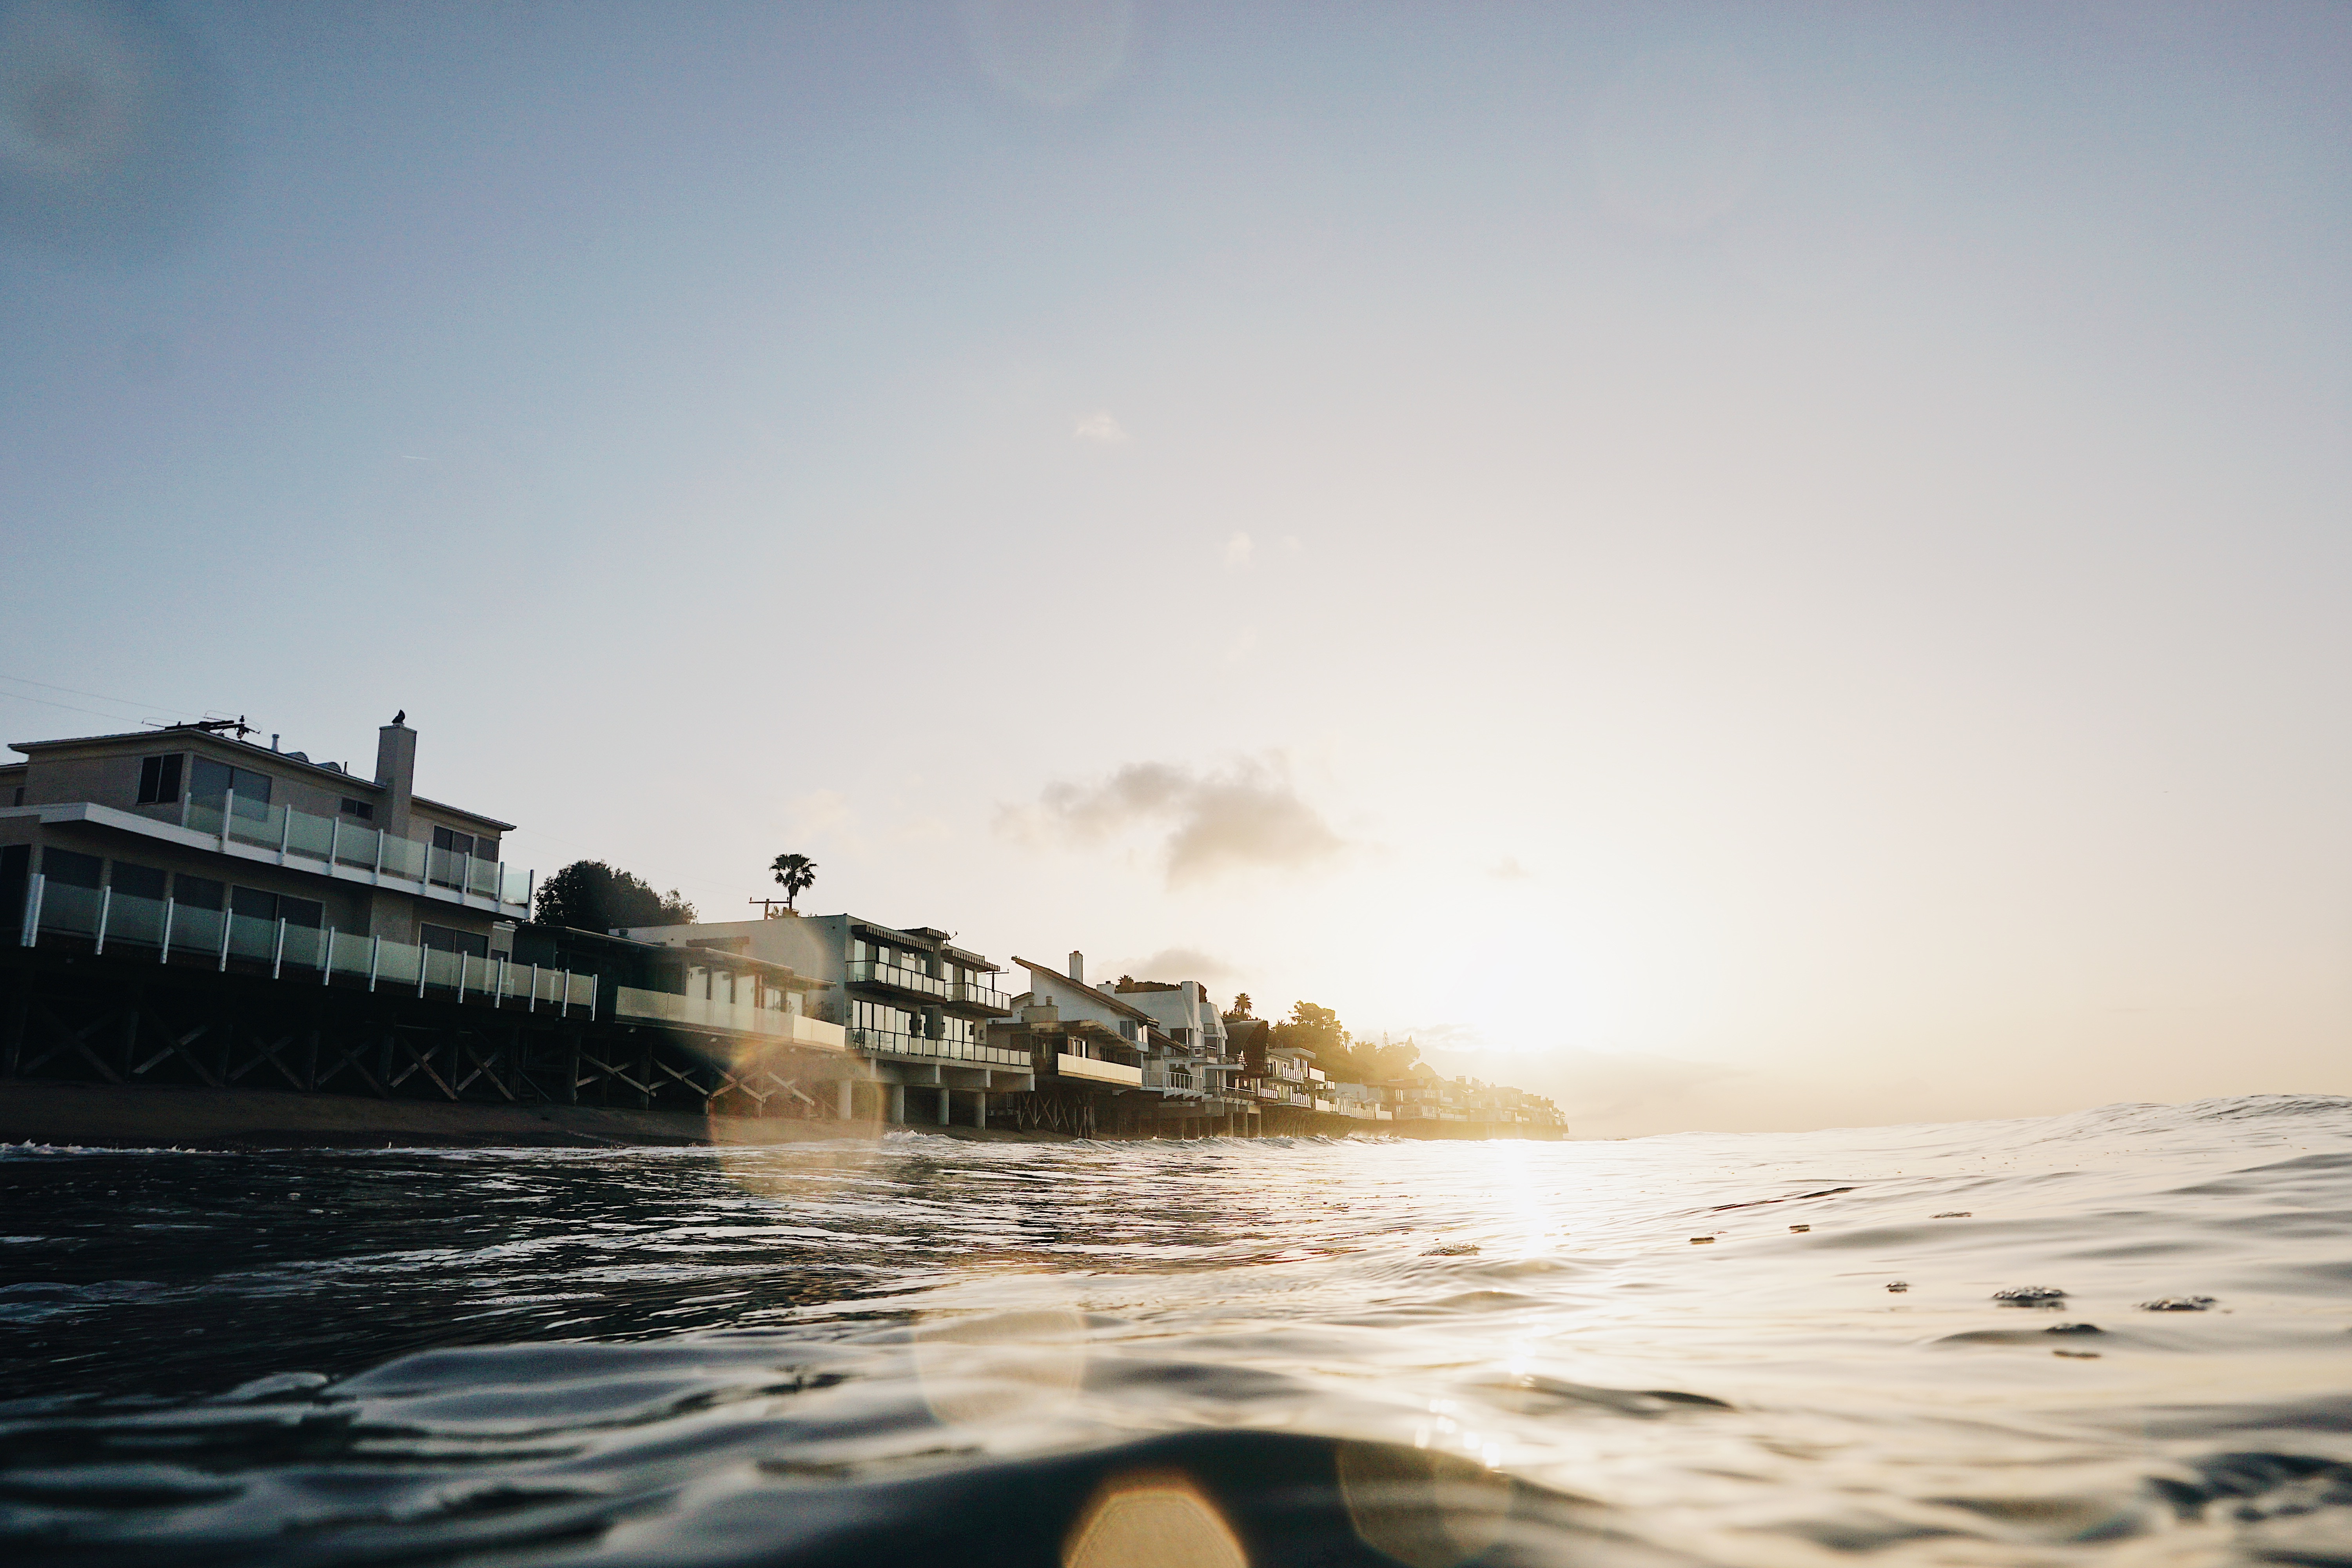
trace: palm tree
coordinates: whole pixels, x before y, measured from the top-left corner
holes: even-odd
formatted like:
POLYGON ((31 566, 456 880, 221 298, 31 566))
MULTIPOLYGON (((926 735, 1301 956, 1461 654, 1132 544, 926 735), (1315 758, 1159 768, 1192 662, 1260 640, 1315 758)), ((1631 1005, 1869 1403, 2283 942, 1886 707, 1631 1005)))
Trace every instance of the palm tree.
POLYGON ((794 902, 799 893, 805 890, 813 885, 818 868, 816 863, 804 855, 794 853, 779 854, 772 863, 774 879, 785 890, 787 910, 795 912, 794 902))

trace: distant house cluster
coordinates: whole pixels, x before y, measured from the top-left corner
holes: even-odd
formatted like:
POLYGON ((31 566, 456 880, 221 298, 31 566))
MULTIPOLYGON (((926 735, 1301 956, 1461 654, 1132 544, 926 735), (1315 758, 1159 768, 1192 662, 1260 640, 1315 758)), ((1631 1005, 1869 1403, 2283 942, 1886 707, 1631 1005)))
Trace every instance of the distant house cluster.
POLYGON ((0 769, 0 928, 13 934, 13 1033, 0 1047, 0 1076, 79 1075, 105 1079, 524 1100, 1126 1137, 1347 1131, 1370 1124, 1413 1136, 1563 1131, 1551 1102, 1513 1089, 1438 1076, 1410 1047, 1349 1052, 1331 1014, 1301 1005, 1324 1034, 1302 1036, 1219 1005, 1197 978, 1090 980, 1080 952, 1056 964, 1014 956, 1009 970, 934 926, 897 926, 846 913, 712 922, 596 863, 573 866, 535 904, 538 879, 502 858, 509 823, 415 794, 416 736, 403 716, 381 729, 373 774, 252 740, 242 723, 215 722, 15 745, 24 761, 0 769), (654 923, 579 926, 546 917, 618 889, 654 923), (193 1007, 212 1018, 192 1035, 172 1022, 193 1007), (209 1030, 222 1042, 215 1057, 188 1044, 209 1030), (289 1063, 287 1040, 309 1040, 299 1064, 289 1063), (168 980, 179 1001, 147 996, 168 980))

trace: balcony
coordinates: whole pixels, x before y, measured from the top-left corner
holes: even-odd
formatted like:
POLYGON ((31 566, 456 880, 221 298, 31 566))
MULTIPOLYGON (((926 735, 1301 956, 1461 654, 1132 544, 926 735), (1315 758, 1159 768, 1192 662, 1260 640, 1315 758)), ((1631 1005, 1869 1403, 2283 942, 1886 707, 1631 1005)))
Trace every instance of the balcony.
POLYGON ((845 1031, 847 1046, 870 1053, 1019 1070, 1030 1070, 1032 1064, 1029 1053, 971 1042, 931 1038, 922 1036, 863 1026, 849 1026, 845 1031))
POLYGON ((478 957, 324 929, 118 893, 110 887, 95 889, 58 884, 37 873, 27 882, 17 940, 25 946, 36 946, 43 934, 89 939, 97 952, 153 950, 159 963, 208 963, 224 972, 232 959, 268 968, 271 978, 325 985, 336 976, 364 982, 370 991, 413 988, 421 998, 429 987, 455 994, 457 1001, 567 1011, 574 1005, 594 1011, 596 976, 515 964, 504 957, 478 957))
POLYGON ((887 988, 935 1001, 947 999, 950 988, 947 983, 924 972, 902 965, 887 964, 872 960, 855 960, 848 964, 847 980, 849 984, 887 988))
POLYGON ((1009 1016, 1013 1011, 1010 997, 1005 994, 978 982, 958 982, 952 984, 950 999, 957 1004, 976 1008, 992 1014, 1009 1016))
POLYGON ((675 1026, 742 1035, 815 1049, 840 1052, 845 1049, 844 1027, 779 1009, 618 986, 614 993, 613 1016, 619 1020, 656 1023, 675 1026))
POLYGON ((1126 1086, 1141 1087, 1142 1070, 1137 1067, 1060 1052, 1055 1055, 1055 1069, 1065 1078, 1086 1079, 1126 1086))

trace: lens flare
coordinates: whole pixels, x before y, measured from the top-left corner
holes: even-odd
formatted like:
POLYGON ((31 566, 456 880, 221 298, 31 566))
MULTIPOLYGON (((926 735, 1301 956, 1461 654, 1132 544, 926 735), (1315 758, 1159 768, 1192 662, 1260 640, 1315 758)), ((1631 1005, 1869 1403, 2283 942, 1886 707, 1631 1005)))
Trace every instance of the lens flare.
POLYGON ((1001 1422, 1010 1417, 1048 1418, 1068 1406, 1081 1387, 1087 1359, 1085 1318, 1073 1308, 1049 1308, 1003 1312, 937 1317, 919 1325, 911 1335, 915 1363, 924 1400, 936 1416, 950 1423, 1001 1422))
POLYGON ((1366 1544, 1411 1568, 1453 1568, 1482 1553, 1500 1538, 1511 1504, 1508 1479, 1464 1456, 1391 1445, 1341 1443, 1336 1456, 1339 1487, 1354 1530, 1366 1544))
POLYGON ((1106 1480, 1090 1500, 1064 1546, 1063 1568, 1247 1568, 1248 1558, 1222 1514, 1188 1477, 1177 1471, 1129 1472, 1106 1480))

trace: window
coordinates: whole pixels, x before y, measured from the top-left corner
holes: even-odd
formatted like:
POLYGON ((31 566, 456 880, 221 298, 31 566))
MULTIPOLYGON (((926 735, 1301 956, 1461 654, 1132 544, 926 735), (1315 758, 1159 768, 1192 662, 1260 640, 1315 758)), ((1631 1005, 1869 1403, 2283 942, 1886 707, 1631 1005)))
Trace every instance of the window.
POLYGON ((160 901, 164 897, 166 875, 162 869, 116 860, 112 865, 110 882, 117 895, 141 898, 160 901))
POLYGON ((46 880, 62 885, 96 889, 100 885, 102 862, 96 857, 50 847, 44 849, 41 868, 46 880))
POLYGON ((234 915, 274 923, 278 917, 278 900, 276 894, 243 887, 235 887, 231 892, 231 909, 234 915))
POLYGON ((373 821, 375 808, 372 803, 343 796, 340 807, 341 815, 365 821, 373 821))
POLYGON ((456 855, 472 855, 475 851, 476 841, 473 836, 457 832, 446 827, 436 826, 433 832, 433 847, 456 855))
POLYGON ((488 959, 488 940, 487 934, 463 931, 431 924, 425 924, 420 927, 420 945, 428 949, 467 954, 473 957, 488 959))
POLYGON ((218 910, 224 907, 225 885, 219 881, 182 874, 174 876, 173 894, 176 903, 194 909, 218 910))
POLYGON ((238 816, 265 816, 271 799, 272 782, 269 775, 198 757, 194 763, 190 778, 190 796, 196 800, 218 800, 234 790, 238 816))
POLYGON ((175 804, 180 799, 182 773, 184 758, 180 753, 145 757, 142 759, 138 802, 142 804, 175 804))
POLYGON ((281 897, 278 901, 278 916, 290 926, 315 930, 323 927, 323 905, 318 901, 290 897, 281 897))

